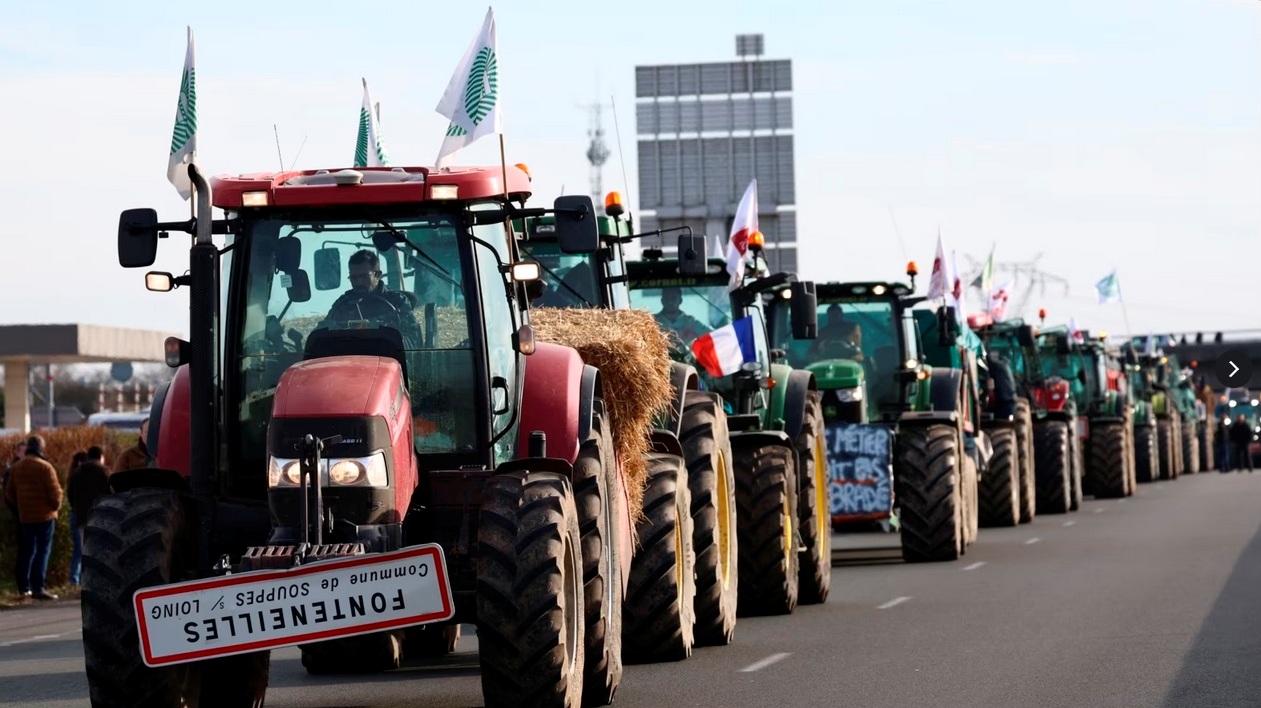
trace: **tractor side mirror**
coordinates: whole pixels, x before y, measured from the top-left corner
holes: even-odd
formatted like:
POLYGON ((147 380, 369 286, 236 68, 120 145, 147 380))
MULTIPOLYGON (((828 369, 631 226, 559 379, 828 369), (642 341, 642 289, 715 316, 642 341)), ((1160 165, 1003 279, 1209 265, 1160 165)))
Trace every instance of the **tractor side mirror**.
POLYGON ((554 219, 557 240, 563 253, 570 254, 587 254, 595 252, 599 247, 599 234, 595 211, 591 198, 586 195, 568 195, 557 197, 554 203, 555 214, 554 219))
POLYGON ((681 275, 703 275, 707 273, 707 259, 705 237, 700 235, 685 233, 679 236, 677 245, 678 255, 678 270, 681 275))
POLYGON ((117 242, 119 265, 126 268, 148 267, 155 262, 159 235, 157 228, 158 221, 156 210, 149 208, 124 210, 120 215, 117 242))
POLYGON ((300 268, 302 250, 300 240, 293 236, 281 237, 277 242, 275 262, 277 270, 284 273, 293 273, 300 268))
POLYGON ((289 299, 293 302, 298 303, 310 301, 311 295, 311 289, 309 277, 306 271, 300 268, 283 276, 288 281, 285 285, 289 299))
POLYGON ((509 410, 508 392, 509 393, 507 379, 501 376, 493 376, 491 383, 491 411, 493 415, 501 415, 506 414, 509 410))
POLYGON ((1033 333, 1033 329, 1031 325, 1021 325, 1017 331, 1017 335, 1018 343, 1023 347, 1033 347, 1036 343, 1035 338, 1033 333))
POLYGON ((331 290, 340 286, 341 276, 340 252, 334 247, 318 249, 314 254, 314 284, 317 290, 331 290))
POLYGON ((940 345, 945 346, 952 345, 955 341, 959 334, 955 317, 955 309, 950 306, 942 306, 937 310, 938 340, 940 345))
POLYGON ((790 286, 790 319, 794 339, 803 340, 813 340, 817 338, 818 330, 818 310, 816 289, 814 281, 795 281, 790 286))

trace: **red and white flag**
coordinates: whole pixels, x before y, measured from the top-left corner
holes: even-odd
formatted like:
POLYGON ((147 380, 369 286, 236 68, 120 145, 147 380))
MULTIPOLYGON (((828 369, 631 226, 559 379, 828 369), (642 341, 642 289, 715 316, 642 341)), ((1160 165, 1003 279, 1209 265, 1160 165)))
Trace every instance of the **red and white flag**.
POLYGON ((995 322, 1003 322, 1006 318, 1006 309, 1008 304, 1009 294, 1013 284, 1010 279, 1000 286, 992 290, 989 297, 988 311, 995 322))
POLYGON ((739 203, 733 223, 727 250, 727 270, 730 275, 729 290, 734 290, 741 285, 743 274, 743 260, 748 248, 748 241, 753 234, 759 231, 758 222, 757 182, 755 177, 749 184, 739 203))

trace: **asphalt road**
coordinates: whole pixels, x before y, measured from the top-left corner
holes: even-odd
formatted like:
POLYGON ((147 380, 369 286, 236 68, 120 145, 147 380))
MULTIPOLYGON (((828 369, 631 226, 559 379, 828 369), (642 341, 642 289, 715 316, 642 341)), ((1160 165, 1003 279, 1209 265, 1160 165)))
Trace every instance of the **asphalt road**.
MULTIPOLYGON (((1044 516, 1018 529, 983 529, 977 545, 958 563, 928 565, 870 562, 881 552, 837 554, 868 561, 858 566, 843 562, 834 569, 832 597, 824 606, 804 607, 791 617, 741 619, 733 646, 701 649, 683 663, 628 667, 616 706, 909 706, 980 708, 1229 707, 1261 704, 1261 475, 1209 473, 1141 487, 1139 495, 1124 501, 1086 501, 1081 511, 1067 516, 1044 516)), ((422 706, 436 708, 482 706, 474 643, 466 634, 459 653, 440 666, 410 669, 373 677, 316 678, 305 675, 295 650, 274 651, 268 705, 293 707, 422 706)), ((0 705, 87 706, 77 603, 59 603, 0 612, 0 705)), ((845 547, 894 545, 894 536, 875 534, 842 539, 845 547)))

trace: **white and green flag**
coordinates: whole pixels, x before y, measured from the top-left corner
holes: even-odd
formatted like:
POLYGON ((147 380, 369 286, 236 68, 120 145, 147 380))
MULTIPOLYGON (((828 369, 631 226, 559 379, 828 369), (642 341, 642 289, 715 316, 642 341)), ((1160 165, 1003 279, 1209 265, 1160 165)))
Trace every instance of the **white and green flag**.
POLYGON ((493 9, 489 7, 482 28, 465 53, 436 109, 437 112, 451 120, 435 164, 439 168, 446 166, 455 153, 485 135, 502 133, 502 118, 496 47, 496 31, 493 9))
POLYGON ((388 159, 382 139, 379 122, 379 115, 374 115, 373 108, 365 78, 363 82, 364 91, 361 109, 354 161, 354 167, 379 167, 388 166, 388 159))
POLYGON ((168 180, 173 184, 183 199, 188 200, 192 193, 192 186, 188 174, 187 166, 195 162, 197 122, 194 59, 194 40, 192 30, 188 27, 188 41, 176 113, 167 171, 168 180))
POLYGON ((979 288, 983 296, 988 297, 993 294, 994 251, 996 244, 991 247, 989 255, 984 265, 981 273, 972 284, 975 287, 979 288))
POLYGON ((1100 304, 1105 304, 1119 300, 1121 296, 1119 283, 1115 267, 1109 274, 1095 284, 1098 295, 1100 304))

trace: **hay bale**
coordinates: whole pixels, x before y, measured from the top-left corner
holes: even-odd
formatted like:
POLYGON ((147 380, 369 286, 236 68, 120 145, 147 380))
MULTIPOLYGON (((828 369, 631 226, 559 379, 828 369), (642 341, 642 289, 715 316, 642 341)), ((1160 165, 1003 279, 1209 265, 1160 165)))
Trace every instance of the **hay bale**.
POLYGON ((646 484, 647 469, 645 456, 649 448, 651 421, 658 412, 668 409, 673 399, 670 372, 669 341, 651 314, 640 310, 612 310, 540 307, 531 309, 531 323, 539 340, 568 346, 577 350, 586 363, 600 370, 615 445, 627 478, 632 518, 638 520, 642 514, 642 499, 646 484))

